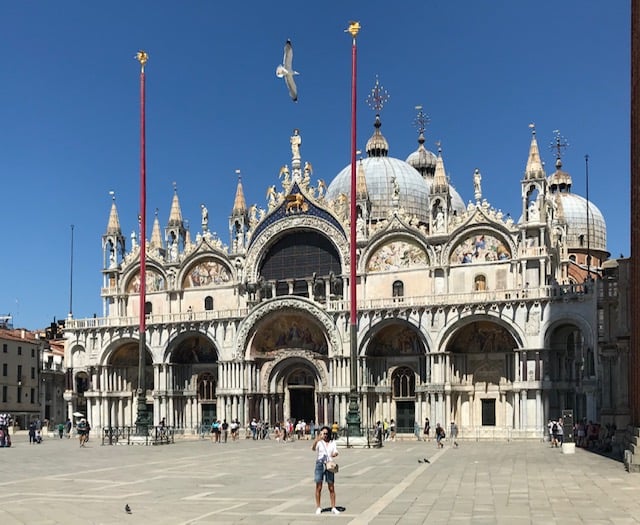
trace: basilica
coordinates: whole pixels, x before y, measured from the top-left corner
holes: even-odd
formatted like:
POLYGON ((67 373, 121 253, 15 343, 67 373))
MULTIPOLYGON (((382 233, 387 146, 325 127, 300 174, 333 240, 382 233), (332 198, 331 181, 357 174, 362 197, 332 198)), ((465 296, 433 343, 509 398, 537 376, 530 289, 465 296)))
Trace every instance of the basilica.
MULTIPOLYGON (((603 369, 598 349, 598 287, 607 253, 605 220, 595 204, 572 192, 572 177, 564 170, 559 147, 553 174, 546 173, 533 128, 529 144, 523 142, 523 170, 510 178, 522 188, 520 217, 507 216, 483 196, 481 171, 468 175, 474 197, 465 204, 448 177, 442 152, 425 149, 424 129, 419 130, 418 147, 403 160, 393 157, 378 115, 363 158, 356 162, 356 216, 351 216, 351 165, 346 167, 327 183, 314 176, 311 159, 303 159, 301 131, 294 130, 280 173, 267 188, 264 206, 247 206, 241 179, 230 202, 228 245, 209 229, 208 209, 202 204, 200 230, 193 237, 184 220, 176 189, 164 229, 156 215, 147 248, 146 279, 140 283, 140 239, 124 236, 114 199, 102 241, 104 317, 67 320, 65 329, 66 399, 68 413, 83 412, 94 429, 135 424, 137 410, 140 286, 146 289, 146 405, 154 420, 191 432, 216 419, 239 419, 243 425, 255 418, 272 423, 288 419, 345 424, 354 366, 362 427, 368 427, 378 420, 396 420, 399 432, 412 433, 415 425, 457 422, 462 439, 543 438, 547 420, 571 408, 577 418, 601 418, 603 369), (357 360, 350 359, 350 289, 357 288, 357 360), (355 221, 356 260, 351 260, 351 221, 355 221), (350 281, 351 265, 358 278, 350 281)), ((607 373, 620 372, 617 360, 607 373)))

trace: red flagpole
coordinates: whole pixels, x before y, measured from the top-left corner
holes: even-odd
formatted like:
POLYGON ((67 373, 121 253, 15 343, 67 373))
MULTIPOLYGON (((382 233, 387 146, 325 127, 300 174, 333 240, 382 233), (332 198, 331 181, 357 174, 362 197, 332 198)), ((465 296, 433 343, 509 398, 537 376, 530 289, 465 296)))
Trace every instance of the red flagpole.
POLYGON ((357 56, 356 36, 361 28, 359 22, 351 22, 347 30, 352 36, 352 103, 351 134, 351 184, 350 207, 350 276, 349 280, 350 300, 350 385, 349 404, 347 416, 348 437, 362 437, 358 394, 357 390, 358 378, 357 310, 356 225, 356 149, 357 145, 356 122, 357 88, 356 90, 357 56))
POLYGON ((146 299, 146 126, 145 103, 145 80, 144 63, 142 62, 140 77, 140 295, 139 326, 140 334, 144 334, 146 330, 145 305, 146 299))
POLYGON ((148 428, 150 423, 146 405, 145 369, 146 365, 146 319, 145 314, 146 292, 146 134, 145 123, 146 119, 145 110, 145 75, 144 71, 148 56, 144 51, 139 51, 135 58, 141 63, 140 84, 140 280, 139 297, 140 301, 139 310, 139 344, 137 410, 136 428, 137 434, 147 436, 148 428))
POLYGON ((357 313, 356 258, 356 189, 357 182, 356 177, 356 152, 357 144, 356 121, 357 97, 357 57, 356 32, 353 36, 352 45, 352 84, 351 117, 351 184, 350 207, 350 258, 351 262, 350 269, 350 322, 352 326, 357 326, 357 313))

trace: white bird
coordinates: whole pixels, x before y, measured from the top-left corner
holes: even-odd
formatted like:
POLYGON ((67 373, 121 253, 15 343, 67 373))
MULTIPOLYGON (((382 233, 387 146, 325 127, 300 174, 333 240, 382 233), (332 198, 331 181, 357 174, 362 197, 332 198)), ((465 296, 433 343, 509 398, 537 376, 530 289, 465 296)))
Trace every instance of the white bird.
POLYGON ((292 61, 293 59, 293 50, 291 41, 288 39, 284 47, 284 52, 283 63, 276 68, 276 76, 279 78, 284 78, 286 84, 290 95, 293 101, 297 103, 297 88, 294 79, 294 75, 298 75, 299 73, 293 69, 292 61))

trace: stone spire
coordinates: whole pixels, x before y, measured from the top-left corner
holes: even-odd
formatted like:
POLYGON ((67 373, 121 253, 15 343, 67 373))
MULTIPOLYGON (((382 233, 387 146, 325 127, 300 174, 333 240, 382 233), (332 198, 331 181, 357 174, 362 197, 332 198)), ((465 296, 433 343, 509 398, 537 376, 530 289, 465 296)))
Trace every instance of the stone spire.
POLYGON ((525 179, 538 179, 546 177, 540 156, 539 150, 536 138, 536 132, 534 123, 529 125, 532 130, 532 137, 530 147, 529 154, 525 171, 525 179))
POLYGON ((170 212, 168 223, 168 228, 183 228, 183 221, 181 209, 177 192, 177 188, 174 182, 174 193, 172 202, 170 212))
POLYGON ((111 192, 112 199, 112 203, 106 233, 106 235, 118 236, 122 234, 118 213, 115 201, 115 193, 111 192))
POLYGON ((103 252, 103 257, 104 269, 113 269, 117 267, 124 257, 125 251, 125 239, 122 233, 115 201, 115 192, 110 192, 112 199, 112 203, 106 233, 102 236, 103 252))
POLYGON ((240 253, 245 250, 247 241, 247 234, 249 227, 249 216, 242 185, 240 170, 235 170, 238 176, 238 180, 235 198, 231 216, 229 219, 229 229, 232 253, 240 253))
POLYGON ((444 163, 442 155, 442 148, 438 144, 438 156, 437 156, 433 182, 431 189, 431 194, 438 193, 442 193, 448 191, 449 185, 444 167, 444 163))
POLYGON ((247 208, 240 174, 238 174, 238 180, 232 213, 232 217, 244 216, 247 212, 247 208))
POLYGON ((368 192, 367 188, 366 177, 362 160, 358 164, 357 172, 356 187, 356 199, 361 200, 368 200, 369 198, 368 192))
POLYGON ((186 228, 183 219, 177 191, 176 183, 174 181, 174 193, 171 205, 169 218, 165 232, 165 239, 171 262, 177 262, 179 252, 184 249, 186 242, 186 228))
POLYGON ((161 230, 159 222, 158 214, 158 210, 156 209, 155 215, 149 247, 156 250, 160 250, 163 248, 163 244, 161 234, 161 230))

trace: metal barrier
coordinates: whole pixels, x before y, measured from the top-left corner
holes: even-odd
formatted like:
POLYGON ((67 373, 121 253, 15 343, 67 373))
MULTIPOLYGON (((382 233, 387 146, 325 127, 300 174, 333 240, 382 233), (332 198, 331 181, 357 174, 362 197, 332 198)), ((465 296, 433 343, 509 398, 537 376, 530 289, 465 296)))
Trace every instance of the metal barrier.
POLYGON ((102 436, 102 445, 108 445, 141 443, 143 440, 145 445, 150 445, 173 444, 175 441, 175 428, 166 426, 148 426, 146 434, 141 434, 135 426, 125 426, 123 427, 103 427, 102 436))

